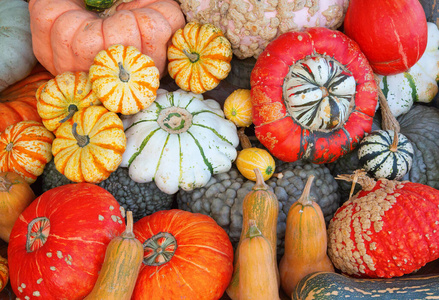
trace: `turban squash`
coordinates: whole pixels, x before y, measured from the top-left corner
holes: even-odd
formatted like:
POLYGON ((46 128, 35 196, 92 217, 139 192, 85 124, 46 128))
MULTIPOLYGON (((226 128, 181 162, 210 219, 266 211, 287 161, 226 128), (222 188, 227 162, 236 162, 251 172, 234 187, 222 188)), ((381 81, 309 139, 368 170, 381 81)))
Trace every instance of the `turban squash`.
POLYGON ((69 71, 82 71, 87 72, 98 52, 116 44, 135 47, 153 59, 161 75, 166 70, 166 53, 168 44, 174 32, 185 25, 184 15, 181 11, 177 2, 170 0, 142 0, 126 1, 118 6, 113 14, 102 17, 96 12, 87 11, 84 1, 76 0, 30 0, 29 7, 33 48, 35 55, 39 62, 55 75, 69 71))
POLYGON ((377 102, 377 89, 372 70, 365 57, 356 43, 341 32, 319 27, 299 31, 291 31, 284 34, 269 44, 259 57, 251 74, 251 93, 253 109, 253 121, 257 138, 273 155, 282 160, 291 162, 300 159, 305 159, 315 163, 330 163, 355 148, 366 132, 370 132, 377 102))

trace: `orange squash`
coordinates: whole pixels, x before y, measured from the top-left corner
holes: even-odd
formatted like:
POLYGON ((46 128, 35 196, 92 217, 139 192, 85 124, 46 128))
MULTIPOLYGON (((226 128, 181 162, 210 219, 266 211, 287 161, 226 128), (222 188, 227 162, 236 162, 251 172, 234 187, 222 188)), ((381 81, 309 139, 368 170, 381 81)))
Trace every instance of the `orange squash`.
POLYGON ((285 252, 280 262, 279 266, 281 286, 287 295, 291 295, 296 285, 302 278, 311 273, 317 271, 323 271, 334 272, 334 268, 327 254, 327 236, 325 220, 320 206, 310 198, 310 190, 315 175, 311 175, 308 179, 302 195, 290 208, 287 216, 285 238, 285 252))
POLYGON ((225 99, 224 104, 224 109, 225 117, 234 123, 238 127, 247 127, 252 125, 252 114, 251 91, 248 89, 238 89, 233 92, 225 99))
POLYGON ((36 197, 31 187, 22 177, 15 173, 11 172, 1 172, 0 177, 0 238, 6 242, 9 242, 10 233, 15 222, 21 213, 36 197))
POLYGON ((240 267, 239 278, 239 297, 235 299, 244 300, 279 300, 279 290, 276 278, 277 271, 275 267, 278 261, 273 261, 272 248, 269 241, 262 235, 261 231, 257 228, 255 220, 249 220, 249 229, 240 243, 238 247, 240 253, 238 262, 240 267))
POLYGON ((9 272, 8 263, 7 259, 0 256, 0 291, 2 291, 4 289, 8 282, 9 278, 9 272))
POLYGON ((261 171, 256 167, 254 171, 256 175, 256 182, 252 189, 245 197, 242 204, 243 218, 242 228, 240 240, 237 251, 235 252, 234 269, 232 279, 226 291, 230 298, 234 300, 240 299, 239 296, 240 291, 239 282, 240 265, 239 264, 239 245, 250 228, 249 220, 255 220, 256 225, 263 235, 270 243, 272 250, 272 261, 275 262, 276 276, 278 280, 278 287, 280 283, 279 275, 277 265, 277 222, 279 210, 279 203, 275 194, 269 189, 268 185, 264 182, 261 171))
POLYGON ((127 211, 127 226, 125 231, 119 236, 112 239, 107 247, 104 261, 97 280, 92 291, 84 300, 130 300, 134 289, 137 278, 143 259, 143 247, 141 242, 135 238, 133 231, 133 220, 132 211, 127 211))

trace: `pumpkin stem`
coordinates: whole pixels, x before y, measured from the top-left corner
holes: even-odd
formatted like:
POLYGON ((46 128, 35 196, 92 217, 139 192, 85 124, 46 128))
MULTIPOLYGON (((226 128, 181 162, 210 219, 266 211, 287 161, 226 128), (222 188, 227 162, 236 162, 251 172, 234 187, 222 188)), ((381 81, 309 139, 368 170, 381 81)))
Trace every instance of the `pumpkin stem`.
POLYGON ((390 151, 395 152, 398 150, 398 132, 396 131, 394 131, 394 136, 392 144, 390 147, 390 151))
POLYGON ((133 232, 133 218, 132 211, 127 211, 126 215, 127 225, 126 223, 126 228, 122 235, 123 238, 134 238, 135 236, 133 232))
POLYGON ((246 128, 242 127, 237 131, 240 142, 242 148, 244 149, 251 148, 252 146, 252 145, 249 138, 245 133, 245 129, 246 128))
POLYGON ((266 190, 268 189, 268 185, 264 182, 263 176, 261 170, 258 168, 253 169, 253 170, 256 176, 256 180, 255 184, 252 189, 253 190, 266 190))
POLYGON ((123 3, 127 3, 132 1, 134 0, 117 0, 111 7, 105 10, 101 13, 98 15, 102 18, 106 18, 111 16, 115 14, 116 11, 118 6, 123 3))
POLYGON ((13 142, 9 142, 6 146, 5 151, 12 151, 13 147, 14 143, 13 145, 13 142))
POLYGON ((59 121, 59 123, 63 123, 70 119, 71 118, 72 118, 74 114, 78 111, 78 107, 74 104, 70 104, 68 108, 68 112, 69 112, 67 116, 63 119, 59 121))
POLYGON ((193 63, 194 63, 198 61, 200 57, 199 54, 195 53, 188 52, 186 49, 183 49, 183 53, 188 57, 192 64, 193 63))
POLYGON ((312 205, 313 201, 311 197, 310 196, 310 192, 313 181, 315 177, 314 175, 310 175, 307 180, 307 182, 301 196, 300 197, 297 201, 304 206, 308 205, 312 205))
POLYGON ((13 183, 9 180, 6 178, 7 174, 5 177, 0 177, 0 192, 9 192, 9 191, 13 185, 13 183))
POLYGON ((90 140, 88 136, 86 135, 79 135, 77 132, 77 124, 75 121, 72 126, 72 133, 74 137, 77 141, 77 143, 79 146, 80 147, 84 147, 89 144, 90 140))
POLYGON ((399 123, 393 115, 391 111, 386 98, 383 92, 379 86, 380 81, 381 81, 379 77, 375 74, 374 77, 378 88, 378 92, 379 102, 381 107, 382 121, 382 128, 385 130, 392 130, 398 132, 400 132, 400 127, 399 123))
POLYGON ((247 232, 245 237, 250 239, 258 236, 262 236, 262 234, 260 230, 259 229, 256 224, 256 220, 252 219, 251 218, 248 222, 249 226, 249 230, 247 232))
POLYGON ((352 182, 352 184, 350 192, 349 199, 351 198, 355 189, 355 187, 356 183, 360 184, 363 190, 367 191, 372 189, 375 185, 376 181, 368 176, 366 171, 362 169, 354 171, 354 173, 350 175, 346 174, 342 174, 338 175, 335 179, 349 181, 347 182, 352 182))
POLYGON ((123 66, 122 62, 118 62, 119 72, 119 79, 123 82, 128 82, 130 78, 130 75, 123 66))

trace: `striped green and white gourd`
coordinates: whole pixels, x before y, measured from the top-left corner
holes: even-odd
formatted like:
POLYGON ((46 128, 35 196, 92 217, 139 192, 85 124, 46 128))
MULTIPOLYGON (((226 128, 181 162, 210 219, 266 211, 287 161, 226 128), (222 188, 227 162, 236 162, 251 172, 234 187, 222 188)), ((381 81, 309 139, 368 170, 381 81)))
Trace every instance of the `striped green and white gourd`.
POLYGON ((148 108, 130 116, 123 116, 123 120, 127 142, 127 146, 122 158, 121 167, 129 167, 129 175, 134 182, 149 182, 154 180, 159 189, 168 194, 174 194, 181 188, 187 191, 204 186, 208 182, 212 175, 228 171, 237 155, 236 148, 239 142, 236 126, 230 121, 226 119, 219 103, 214 100, 208 99, 204 100, 202 95, 179 90, 174 92, 169 92, 159 89, 157 93, 157 98, 148 108))
POLYGON ((396 142, 394 144, 395 138, 395 132, 392 130, 379 130, 373 132, 361 140, 358 149, 358 155, 360 166, 364 169, 373 177, 377 179, 382 178, 400 180, 411 168, 414 155, 414 151, 412 145, 405 135, 398 133, 396 142))
POLYGON ((330 130, 345 122, 349 113, 350 105, 356 90, 356 83, 354 78, 348 70, 335 60, 329 57, 319 55, 310 57, 296 63, 290 70, 286 77, 283 92, 287 109, 294 119, 299 123, 312 130, 330 130))

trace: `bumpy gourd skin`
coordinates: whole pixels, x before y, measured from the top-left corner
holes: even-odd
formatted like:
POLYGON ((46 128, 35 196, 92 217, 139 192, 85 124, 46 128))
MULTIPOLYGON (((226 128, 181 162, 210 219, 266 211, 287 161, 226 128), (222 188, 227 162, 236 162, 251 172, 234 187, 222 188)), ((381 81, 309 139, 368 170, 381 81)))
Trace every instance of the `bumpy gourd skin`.
MULTIPOLYGON (((174 199, 174 195, 169 195, 164 193, 158 189, 154 182, 144 183, 137 183, 130 179, 127 168, 120 167, 115 171, 105 180, 98 184, 100 186, 109 191, 124 208, 133 212, 134 222, 145 216, 160 210, 171 209, 174 199)), ((41 177, 42 193, 52 188, 66 184, 73 183, 56 170, 53 160, 47 164, 41 177)))
MULTIPOLYGON (((235 248, 238 243, 242 227, 242 202, 246 194, 252 189, 254 182, 246 179, 240 174, 235 165, 228 172, 212 176, 207 185, 191 192, 179 191, 177 195, 177 202, 180 209, 210 215, 228 234, 235 248)), ((283 254, 287 214, 290 207, 301 195, 308 177, 312 174, 316 177, 311 195, 322 209, 326 222, 330 220, 340 204, 340 196, 338 192, 338 184, 325 166, 299 161, 288 163, 276 159, 276 172, 284 174, 281 179, 273 177, 266 181, 277 197, 279 202, 279 213, 277 229, 278 240, 277 244, 278 256, 283 254)))

